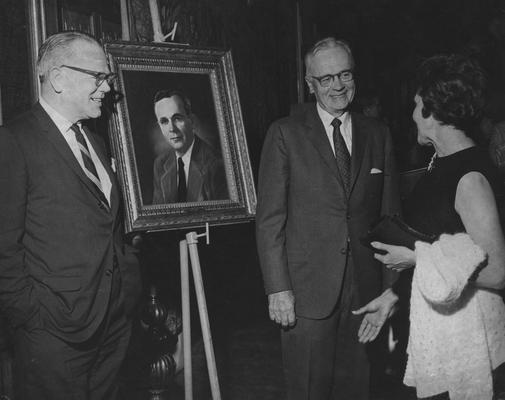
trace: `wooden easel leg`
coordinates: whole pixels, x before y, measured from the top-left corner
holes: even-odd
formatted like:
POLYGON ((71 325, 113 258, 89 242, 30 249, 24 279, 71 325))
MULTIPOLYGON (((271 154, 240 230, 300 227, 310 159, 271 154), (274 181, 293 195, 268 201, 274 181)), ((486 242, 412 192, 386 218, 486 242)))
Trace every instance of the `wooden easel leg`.
POLYGON ((182 317, 183 321, 182 325, 183 331, 183 345, 184 367, 184 376, 185 400, 193 400, 192 381, 192 365, 191 342, 190 302, 189 274, 188 259, 188 248, 186 239, 185 240, 180 241, 180 257, 181 279, 181 287, 182 317))
POLYGON ((194 281, 200 319, 205 350, 212 396, 212 400, 221 400, 221 397, 214 353, 207 308, 202 278, 200 262, 199 260, 196 233, 192 232, 186 236, 188 245, 194 281))

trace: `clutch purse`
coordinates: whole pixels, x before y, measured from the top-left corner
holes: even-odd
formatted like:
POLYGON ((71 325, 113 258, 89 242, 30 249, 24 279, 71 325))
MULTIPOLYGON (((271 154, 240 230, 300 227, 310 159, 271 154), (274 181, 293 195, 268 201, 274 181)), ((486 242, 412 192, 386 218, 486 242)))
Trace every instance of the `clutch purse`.
POLYGON ((395 215, 394 216, 386 215, 380 218, 377 222, 373 224, 365 236, 361 240, 362 244, 377 253, 386 253, 383 251, 375 248, 371 246, 371 242, 380 242, 386 244, 406 247, 414 251, 416 241, 421 241, 431 243, 435 241, 436 237, 433 235, 428 235, 420 232, 414 229, 401 220, 399 216, 395 215))

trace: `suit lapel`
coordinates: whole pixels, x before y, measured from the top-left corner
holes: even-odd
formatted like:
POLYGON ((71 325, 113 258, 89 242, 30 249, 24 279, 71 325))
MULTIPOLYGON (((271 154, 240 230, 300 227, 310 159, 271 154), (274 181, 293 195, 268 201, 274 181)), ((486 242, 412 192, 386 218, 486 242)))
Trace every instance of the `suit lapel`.
POLYGON ((177 202, 177 175, 176 156, 174 151, 169 150, 168 156, 164 161, 162 165, 163 171, 160 177, 160 186, 163 196, 164 203, 173 203, 177 202))
POLYGON ((324 127, 319 117, 315 104, 313 104, 305 113, 305 121, 306 135, 312 144, 320 154, 323 161, 337 178, 343 187, 343 182, 338 169, 334 154, 332 150, 324 127))
POLYGON ((351 193, 355 184, 362 164, 363 158, 364 153, 367 145, 368 138, 368 134, 367 130, 363 127, 361 118, 354 113, 351 113, 352 123, 352 144, 351 167, 351 182, 350 189, 351 193))
POLYGON ((37 104, 32 111, 39 122, 41 131, 43 132, 45 136, 53 145, 57 151, 71 169, 91 193, 99 200, 100 200, 95 188, 89 178, 85 174, 65 139, 55 124, 44 110, 40 104, 37 104))
POLYGON ((199 167, 203 164, 200 156, 201 154, 200 148, 201 144, 199 139, 195 137, 195 140, 191 156, 190 167, 189 165, 188 182, 187 197, 188 201, 203 201, 200 195, 202 192, 203 179, 202 172, 199 167))

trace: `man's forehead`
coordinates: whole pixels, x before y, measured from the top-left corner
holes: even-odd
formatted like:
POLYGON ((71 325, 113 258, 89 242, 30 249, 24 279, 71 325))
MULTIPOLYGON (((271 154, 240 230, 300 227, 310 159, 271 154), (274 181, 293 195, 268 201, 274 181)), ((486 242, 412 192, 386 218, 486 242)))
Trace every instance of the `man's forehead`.
POLYGON ((97 44, 92 43, 80 40, 82 41, 75 41, 72 46, 72 51, 69 55, 71 61, 79 62, 80 64, 85 63, 90 63, 97 64, 95 63, 105 64, 106 67, 107 62, 105 54, 102 48, 97 44))
POLYGON ((160 100, 155 104, 155 110, 156 114, 161 114, 170 116, 176 114, 181 114, 186 115, 184 105, 181 99, 177 96, 173 96, 171 97, 167 97, 160 100))
POLYGON ((310 69, 332 66, 336 66, 346 68, 352 68, 352 62, 351 57, 347 50, 344 47, 338 46, 336 47, 326 48, 318 50, 309 60, 307 68, 310 69))

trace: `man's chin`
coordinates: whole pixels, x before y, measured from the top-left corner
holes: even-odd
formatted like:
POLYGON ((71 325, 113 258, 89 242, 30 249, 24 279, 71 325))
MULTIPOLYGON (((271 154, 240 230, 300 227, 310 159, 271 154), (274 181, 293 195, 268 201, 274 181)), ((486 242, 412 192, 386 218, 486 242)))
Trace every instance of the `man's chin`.
POLYGON ((100 117, 102 112, 101 113, 101 108, 98 108, 89 113, 89 118, 92 119, 100 117))

